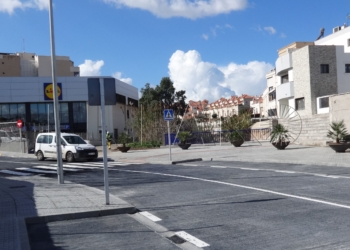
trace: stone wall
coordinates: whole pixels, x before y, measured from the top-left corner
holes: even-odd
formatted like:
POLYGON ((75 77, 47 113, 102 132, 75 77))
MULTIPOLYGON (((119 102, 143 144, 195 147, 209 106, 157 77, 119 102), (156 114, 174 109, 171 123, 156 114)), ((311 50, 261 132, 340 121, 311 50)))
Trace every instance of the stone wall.
POLYGON ((326 136, 329 128, 329 114, 315 114, 317 115, 303 116, 301 117, 302 121, 302 127, 301 132, 298 138, 295 142, 295 144, 315 146, 326 146, 327 142, 333 140, 326 136))

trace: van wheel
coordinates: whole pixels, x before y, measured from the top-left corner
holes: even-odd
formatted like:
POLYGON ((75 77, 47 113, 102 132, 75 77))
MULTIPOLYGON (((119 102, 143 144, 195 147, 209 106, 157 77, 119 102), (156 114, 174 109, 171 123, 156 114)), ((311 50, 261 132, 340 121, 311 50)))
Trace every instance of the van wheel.
POLYGON ((74 154, 72 152, 68 152, 66 155, 66 158, 67 162, 74 162, 75 161, 74 154))
POLYGON ((43 151, 38 151, 37 154, 37 160, 41 161, 45 160, 45 158, 42 152, 43 151))

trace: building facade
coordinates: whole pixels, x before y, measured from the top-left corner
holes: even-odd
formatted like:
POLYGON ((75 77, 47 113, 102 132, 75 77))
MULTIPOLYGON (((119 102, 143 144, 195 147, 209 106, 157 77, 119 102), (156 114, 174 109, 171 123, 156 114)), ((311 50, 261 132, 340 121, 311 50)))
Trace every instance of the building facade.
MULTIPOLYGON (((0 72, 3 73, 0 78, 0 124, 17 121, 19 119, 23 120, 24 124, 23 131, 36 132, 54 131, 54 113, 52 89, 51 64, 49 56, 37 56, 31 53, 26 53, 8 54, 2 53, 0 56, 0 72)), ((97 145, 101 143, 102 132, 101 122, 100 107, 88 105, 88 89, 87 87, 88 77, 79 77, 79 68, 74 66, 74 63, 67 57, 57 57, 57 83, 59 91, 59 107, 60 127, 62 132, 78 133, 83 134, 85 138, 97 145)), ((117 104, 112 106, 105 106, 106 120, 106 129, 112 133, 115 139, 123 132, 128 132, 130 136, 135 136, 131 126, 133 117, 138 107, 138 89, 128 84, 115 79, 117 104)))

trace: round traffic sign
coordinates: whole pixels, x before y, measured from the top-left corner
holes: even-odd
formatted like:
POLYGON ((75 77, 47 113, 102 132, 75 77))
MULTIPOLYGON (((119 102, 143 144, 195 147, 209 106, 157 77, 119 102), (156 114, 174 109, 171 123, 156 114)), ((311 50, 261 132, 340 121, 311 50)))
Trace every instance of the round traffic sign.
POLYGON ((18 128, 22 128, 23 126, 23 121, 19 119, 19 121, 18 119, 16 124, 18 128))

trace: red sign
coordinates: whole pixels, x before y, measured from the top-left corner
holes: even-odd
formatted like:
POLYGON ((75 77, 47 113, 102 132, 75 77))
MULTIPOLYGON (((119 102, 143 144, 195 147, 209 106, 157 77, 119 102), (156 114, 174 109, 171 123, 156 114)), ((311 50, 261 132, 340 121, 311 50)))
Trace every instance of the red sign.
POLYGON ((17 119, 17 124, 16 124, 18 128, 22 128, 23 126, 23 121, 19 119, 18 121, 17 119))

